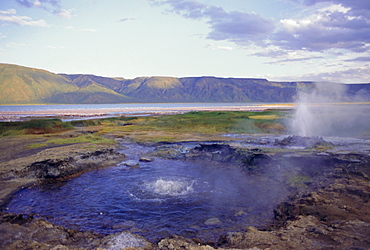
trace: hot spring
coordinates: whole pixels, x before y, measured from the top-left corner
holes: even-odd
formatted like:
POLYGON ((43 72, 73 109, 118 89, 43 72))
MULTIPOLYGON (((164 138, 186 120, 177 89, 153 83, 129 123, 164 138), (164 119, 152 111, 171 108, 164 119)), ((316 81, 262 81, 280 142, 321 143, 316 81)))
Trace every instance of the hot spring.
MULTIPOLYGON (((141 162, 139 168, 128 168, 122 164, 86 173, 72 179, 39 185, 20 191, 7 207, 7 211, 16 213, 35 214, 57 224, 81 230, 89 230, 104 235, 124 231, 130 231, 144 236, 149 240, 154 241, 172 234, 205 240, 216 240, 221 234, 231 231, 243 231, 249 226, 257 226, 269 222, 273 217, 273 208, 287 196, 287 191, 282 188, 276 188, 274 181, 262 176, 252 177, 245 173, 239 166, 212 162, 198 162, 171 160, 155 158, 153 162, 141 162)), ((123 150, 130 160, 138 160, 138 154, 147 152, 151 148, 130 144, 127 150, 123 150)))

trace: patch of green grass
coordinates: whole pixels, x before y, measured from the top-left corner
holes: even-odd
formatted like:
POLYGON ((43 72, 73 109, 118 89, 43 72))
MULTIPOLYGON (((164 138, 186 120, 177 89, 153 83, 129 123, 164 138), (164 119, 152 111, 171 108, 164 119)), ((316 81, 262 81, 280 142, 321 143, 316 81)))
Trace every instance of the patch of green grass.
POLYGON ((49 144, 45 143, 33 143, 35 144, 30 144, 25 147, 28 149, 33 149, 47 146, 49 144))
POLYGON ((81 136, 65 139, 57 139, 47 143, 62 143, 60 144, 87 142, 98 143, 113 143, 113 141, 98 136, 110 133, 120 135, 136 135, 140 136, 150 132, 158 132, 163 133, 157 137, 151 139, 160 141, 173 139, 175 135, 190 133, 188 134, 211 135, 229 133, 243 134, 268 133, 277 133, 285 131, 284 118, 290 114, 285 111, 273 110, 256 112, 228 111, 212 111, 190 112, 182 114, 154 116, 130 117, 116 117, 100 119, 84 120, 64 122, 58 119, 41 119, 19 122, 0 122, 0 136, 27 135, 46 135, 71 130, 76 127, 97 126, 97 133, 92 136, 81 136))
MULTIPOLYGON (((28 149, 33 149, 42 147, 46 147, 51 144, 56 144, 60 145, 67 144, 86 143, 97 144, 115 144, 116 142, 115 140, 111 139, 104 138, 97 135, 82 135, 80 136, 68 138, 60 138, 50 139, 43 143, 36 143, 30 144, 25 147, 28 149)), ((86 146, 83 148, 93 148, 96 146, 92 145, 88 145, 90 146, 86 146)))
POLYGON ((213 112, 192 112, 176 115, 162 116, 152 120, 148 120, 147 127, 150 127, 155 130, 160 130, 182 132, 192 132, 208 134, 223 133, 268 133, 272 124, 278 124, 283 128, 283 123, 276 119, 272 119, 272 116, 278 117, 273 111, 253 112, 237 112, 239 111, 231 112, 219 112, 215 111, 213 112), (265 120, 260 119, 256 120, 249 117, 253 116, 257 116, 255 115, 268 116, 269 119, 265 120))
POLYGON ((47 141, 47 143, 52 144, 65 144, 84 143, 103 144, 115 144, 116 142, 115 140, 111 139, 103 138, 97 135, 83 135, 79 136, 70 138, 63 138, 51 139, 47 141))
POLYGON ((277 115, 271 114, 269 115, 253 115, 248 117, 251 119, 257 119, 261 120, 259 119, 266 120, 275 120, 279 118, 277 115))
POLYGON ((74 126, 77 127, 81 127, 96 126, 101 124, 102 122, 101 120, 97 119, 91 119, 87 120, 82 120, 70 121, 69 123, 74 126))
POLYGON ((18 129, 14 128, 16 129, 0 129, 0 136, 14 136, 23 135, 27 132, 23 129, 18 129))
POLYGON ((35 134, 44 134, 57 133, 72 129, 75 127, 71 123, 67 122, 63 122, 59 119, 35 119, 26 121, 18 122, 0 122, 0 136, 12 136, 16 135, 35 134))
POLYGON ((153 138, 149 139, 149 141, 153 143, 164 142, 170 142, 174 141, 174 137, 168 136, 160 136, 153 138))

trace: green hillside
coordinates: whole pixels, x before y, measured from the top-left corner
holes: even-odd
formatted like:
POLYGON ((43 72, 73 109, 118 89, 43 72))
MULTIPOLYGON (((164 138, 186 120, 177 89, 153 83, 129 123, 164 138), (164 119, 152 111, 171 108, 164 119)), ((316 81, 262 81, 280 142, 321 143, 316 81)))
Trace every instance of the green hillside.
MULTIPOLYGON (((7 64, 0 64, 0 104, 22 104, 55 103, 71 104, 76 103, 92 104, 97 103, 126 103, 145 102, 149 103, 158 102, 272 102, 276 103, 283 102, 294 102, 299 90, 310 91, 315 89, 313 82, 272 82, 265 79, 239 78, 193 77, 176 78, 172 77, 139 77, 134 79, 114 78, 80 74, 56 74, 42 70, 7 64)), ((363 101, 370 101, 370 84, 345 84, 346 94, 342 101, 350 101, 360 93, 363 101)))
POLYGON ((78 75, 74 78, 67 75, 59 75, 43 70, 36 69, 6 64, 0 64, 0 104, 22 104, 45 103, 95 103, 113 103, 128 102, 130 98, 116 92, 108 87, 103 86, 90 78, 93 76, 88 76, 78 75))
POLYGON ((6 64, 0 64, 0 103, 4 104, 7 103, 12 103, 16 104, 21 103, 43 103, 44 99, 59 93, 72 92, 78 90, 77 86, 72 84, 62 76, 42 70, 29 68, 6 64))
POLYGON ((111 103, 122 103, 129 102, 130 98, 126 96, 119 94, 114 91, 110 89, 105 88, 95 83, 80 88, 76 91, 56 94, 43 100, 47 103, 57 103, 66 104, 70 103, 83 104, 89 104, 94 103, 98 104, 111 103))

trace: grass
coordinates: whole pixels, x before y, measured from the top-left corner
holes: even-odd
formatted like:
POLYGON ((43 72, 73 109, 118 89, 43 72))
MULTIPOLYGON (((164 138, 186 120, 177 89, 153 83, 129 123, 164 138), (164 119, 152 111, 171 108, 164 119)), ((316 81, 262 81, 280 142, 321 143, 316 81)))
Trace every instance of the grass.
MULTIPOLYGON (((40 143, 36 143, 30 144, 25 147, 28 149, 33 149, 42 147, 46 147, 52 144, 62 145, 67 144, 75 144, 79 143, 88 144, 114 144, 117 142, 113 139, 103 138, 103 137, 96 135, 80 135, 80 136, 65 138, 57 138, 49 139, 45 142, 40 143)), ((95 146, 91 145, 86 145, 88 146, 84 146, 84 148, 92 148, 95 146)))
POLYGON ((61 138, 51 139, 46 142, 46 143, 53 144, 65 144, 84 143, 103 144, 115 144, 116 142, 115 140, 111 139, 104 138, 100 136, 94 135, 82 135, 80 136, 68 138, 61 138))
MULTIPOLYGON (((285 131, 284 118, 290 114, 285 111, 275 110, 268 110, 257 112, 229 111, 214 111, 190 112, 182 114, 154 116, 130 117, 121 117, 63 122, 58 119, 42 119, 19 122, 4 122, 0 123, 0 136, 9 136, 40 135, 48 138, 46 144, 96 143, 114 143, 114 140, 102 138, 103 135, 109 134, 116 136, 128 136, 135 139, 153 141, 151 142, 182 140, 195 135, 205 135, 205 136, 229 133, 244 134, 267 133, 279 133, 285 131), (89 126, 94 126, 96 133, 87 135, 83 134, 68 138, 55 138, 54 134, 58 134, 65 131, 72 130, 78 130, 89 126)), ((40 144, 30 145, 27 147, 41 147, 45 144, 40 144)))
POLYGON ((254 115, 247 117, 251 119, 266 120, 275 120, 281 117, 279 117, 279 116, 275 114, 270 114, 272 115, 254 115))
POLYGON ((116 140, 105 138, 99 135, 91 134, 82 134, 76 133, 74 136, 61 138, 57 135, 67 131, 72 131, 79 127, 96 126, 101 124, 101 120, 86 120, 78 121, 64 122, 59 119, 35 119, 31 120, 18 122, 0 122, 0 136, 16 136, 24 138, 32 137, 43 138, 47 139, 43 142, 33 143, 26 146, 27 149, 32 149, 49 146, 51 144, 56 144, 60 145, 65 144, 74 144, 78 143, 91 144, 115 144, 116 140))
POLYGON ((27 145, 26 148, 28 149, 32 149, 36 148, 45 147, 49 145, 46 143, 32 143, 34 144, 27 145))
POLYGON ((0 136, 8 136, 23 135, 32 134, 30 135, 39 134, 44 134, 57 133, 73 129, 75 127, 71 123, 67 122, 63 122, 59 119, 35 119, 26 121, 18 122, 0 122, 0 136))
MULTIPOLYGON (((114 128, 106 129, 107 132, 116 130, 130 132, 137 131, 155 131, 178 132, 187 132, 207 134, 224 133, 269 133, 278 131, 282 132, 285 128, 283 123, 282 116, 279 111, 249 112, 234 111, 216 112, 218 111, 209 112, 203 111, 205 112, 191 112, 183 114, 169 115, 165 115, 157 117, 142 117, 130 120, 129 124, 120 128, 114 128)), ((115 120, 110 119, 109 122, 115 122, 116 124, 119 119, 115 120)))

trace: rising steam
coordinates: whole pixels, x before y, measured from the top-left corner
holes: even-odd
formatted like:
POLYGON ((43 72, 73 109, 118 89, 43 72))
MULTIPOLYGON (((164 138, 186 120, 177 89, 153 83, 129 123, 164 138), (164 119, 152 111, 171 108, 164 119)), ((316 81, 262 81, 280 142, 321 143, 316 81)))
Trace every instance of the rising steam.
POLYGON ((291 124, 291 129, 293 134, 301 136, 360 136, 369 135, 370 108, 368 104, 360 103, 365 98, 359 93, 349 96, 347 92, 345 84, 323 83, 316 83, 311 90, 304 89, 299 93, 294 118, 291 124))

